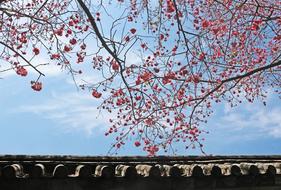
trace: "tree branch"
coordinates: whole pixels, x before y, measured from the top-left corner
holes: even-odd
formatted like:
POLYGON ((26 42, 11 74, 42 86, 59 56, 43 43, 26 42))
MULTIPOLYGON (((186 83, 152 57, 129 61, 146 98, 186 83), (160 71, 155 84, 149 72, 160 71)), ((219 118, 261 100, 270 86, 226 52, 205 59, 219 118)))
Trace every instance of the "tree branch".
POLYGON ((23 56, 20 54, 10 46, 1 41, 0 40, 0 44, 1 44, 6 47, 12 51, 17 55, 19 56, 30 66, 41 75, 44 76, 46 76, 33 65, 23 56))

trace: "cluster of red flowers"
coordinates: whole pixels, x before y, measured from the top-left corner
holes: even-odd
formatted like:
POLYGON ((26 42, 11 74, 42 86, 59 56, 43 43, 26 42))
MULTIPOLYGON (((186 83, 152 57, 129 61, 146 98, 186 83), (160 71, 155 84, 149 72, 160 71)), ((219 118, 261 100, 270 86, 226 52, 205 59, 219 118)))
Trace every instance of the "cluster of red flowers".
POLYGON ((27 76, 28 73, 26 69, 22 66, 17 66, 16 69, 16 73, 21 76, 27 76))
POLYGON ((92 96, 96 98, 100 98, 102 95, 103 94, 97 91, 98 90, 93 90, 92 92, 92 96))
POLYGON ((42 83, 37 81, 31 81, 31 88, 36 91, 41 91, 42 89, 42 83))

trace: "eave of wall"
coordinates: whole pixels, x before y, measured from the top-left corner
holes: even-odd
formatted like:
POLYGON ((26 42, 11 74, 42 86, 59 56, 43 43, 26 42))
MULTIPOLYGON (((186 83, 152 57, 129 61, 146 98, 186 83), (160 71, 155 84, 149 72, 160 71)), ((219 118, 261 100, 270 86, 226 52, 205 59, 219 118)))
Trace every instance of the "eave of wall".
POLYGON ((50 190, 75 190, 100 189, 136 190, 141 189, 148 190, 201 189, 281 189, 281 156, 199 156, 177 157, 96 157, 62 156, 39 156, 17 155, 4 155, 0 157, 0 189, 7 190, 31 190, 35 189, 50 190))

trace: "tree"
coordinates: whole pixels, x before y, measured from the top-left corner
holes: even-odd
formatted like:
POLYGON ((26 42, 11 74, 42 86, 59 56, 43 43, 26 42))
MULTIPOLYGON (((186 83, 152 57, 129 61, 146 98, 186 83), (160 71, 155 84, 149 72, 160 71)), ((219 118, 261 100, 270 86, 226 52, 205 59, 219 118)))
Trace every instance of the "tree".
POLYGON ((112 148, 116 150, 123 146, 128 139, 134 139, 136 147, 141 147, 151 155, 155 155, 159 149, 167 150, 176 142, 181 142, 188 148, 197 146, 202 149, 203 144, 200 135, 204 130, 199 127, 202 122, 206 122, 212 111, 213 105, 220 102, 226 102, 235 107, 243 100, 253 102, 256 98, 265 103, 266 95, 269 90, 273 91, 280 95, 281 75, 281 2, 277 0, 246 0, 242 1, 222 0, 161 0, 157 1, 141 0, 109 0, 105 1, 77 0, 1 0, 0 5, 1 18, 0 25, 0 43, 2 47, 1 59, 5 61, 0 66, 8 63, 9 67, 0 71, 14 70, 16 74, 26 77, 29 70, 35 70, 38 74, 37 80, 31 81, 32 90, 39 91, 43 88, 39 79, 45 75, 40 70, 40 63, 33 62, 35 57, 45 56, 62 68, 67 70, 74 78, 78 75, 83 75, 83 65, 92 64, 92 75, 98 75, 100 80, 93 84, 87 83, 79 85, 80 89, 89 90, 94 98, 101 100, 100 109, 117 116, 109 121, 113 124, 104 135, 116 134, 116 140, 112 148), (128 59, 133 53, 134 59, 128 59))

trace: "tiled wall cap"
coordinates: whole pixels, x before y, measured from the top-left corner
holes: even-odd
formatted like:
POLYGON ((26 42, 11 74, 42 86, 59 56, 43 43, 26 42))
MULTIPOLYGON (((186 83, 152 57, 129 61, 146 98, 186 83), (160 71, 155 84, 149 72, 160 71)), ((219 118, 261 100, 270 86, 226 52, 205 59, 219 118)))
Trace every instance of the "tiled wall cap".
POLYGON ((200 177, 204 176, 203 170, 199 165, 195 165, 194 167, 193 165, 192 172, 192 176, 195 177, 200 177))
POLYGON ((31 170, 30 177, 37 178, 44 177, 45 175, 45 168, 43 164, 35 164, 32 168, 31 170))
POLYGON ((230 166, 230 171, 231 175, 238 176, 239 176, 243 173, 241 173, 241 168, 238 166, 240 165, 234 164, 230 166))
POLYGON ((91 166, 87 165, 78 165, 75 170, 75 175, 76 177, 87 178, 92 177, 92 173, 93 174, 91 166))
POLYGON ((222 171, 220 167, 217 165, 213 165, 211 171, 211 175, 215 176, 218 177, 216 176, 221 176, 222 175, 222 171))
POLYGON ((113 167, 112 166, 104 165, 97 165, 95 171, 95 176, 98 177, 111 178, 115 176, 115 171, 113 167))
POLYGON ((159 167, 145 164, 141 164, 136 166, 137 173, 145 177, 159 177, 161 176, 161 172, 159 167))
POLYGON ((135 167, 133 166, 125 165, 119 164, 121 165, 117 165, 115 169, 115 172, 116 176, 125 177, 137 177, 137 171, 135 167))
POLYGON ((182 173, 179 167, 175 166, 167 165, 163 165, 164 171, 163 170, 163 175, 161 176, 174 177, 178 177, 182 176, 182 173))
POLYGON ((245 175, 250 175, 255 176, 259 174, 260 173, 259 168, 255 165, 251 163, 240 163, 239 166, 241 169, 242 174, 245 175))
POLYGON ((18 164, 13 164, 11 165, 7 165, 2 168, 2 172, 1 172, 3 177, 5 178, 9 178, 24 177, 23 169, 22 165, 18 164))
POLYGON ((277 172, 275 167, 272 165, 267 165, 266 168, 266 174, 273 176, 275 176, 277 172))
POLYGON ((60 164, 56 166, 53 172, 53 176, 56 178, 66 178, 68 175, 68 171, 67 167, 62 164, 60 164))
POLYGON ((162 162, 158 162, 154 158, 149 162, 141 160, 139 161, 135 158, 134 162, 128 162, 127 156, 124 162, 121 158, 119 160, 113 157, 111 162, 108 157, 98 160, 94 156, 93 161, 87 160, 87 162, 72 159, 71 157, 61 157, 61 161, 55 156, 56 160, 46 160, 50 157, 43 157, 36 162, 34 157, 33 159, 29 161, 29 157, 19 157, 22 159, 18 161, 16 159, 13 161, 9 160, 5 161, 4 158, 0 158, 1 178, 40 178, 44 177, 48 178, 52 177, 57 178, 76 177, 85 178, 104 177, 102 178, 123 177, 196 177, 211 176, 215 177, 224 176, 235 176, 248 175, 252 176, 265 175, 273 177, 281 174, 281 156, 279 160, 266 160, 266 158, 256 161, 245 159, 241 159, 234 162, 229 159, 221 160, 198 161, 196 162, 188 160, 179 162, 174 161, 172 162, 167 159, 166 162, 162 157, 162 162))

